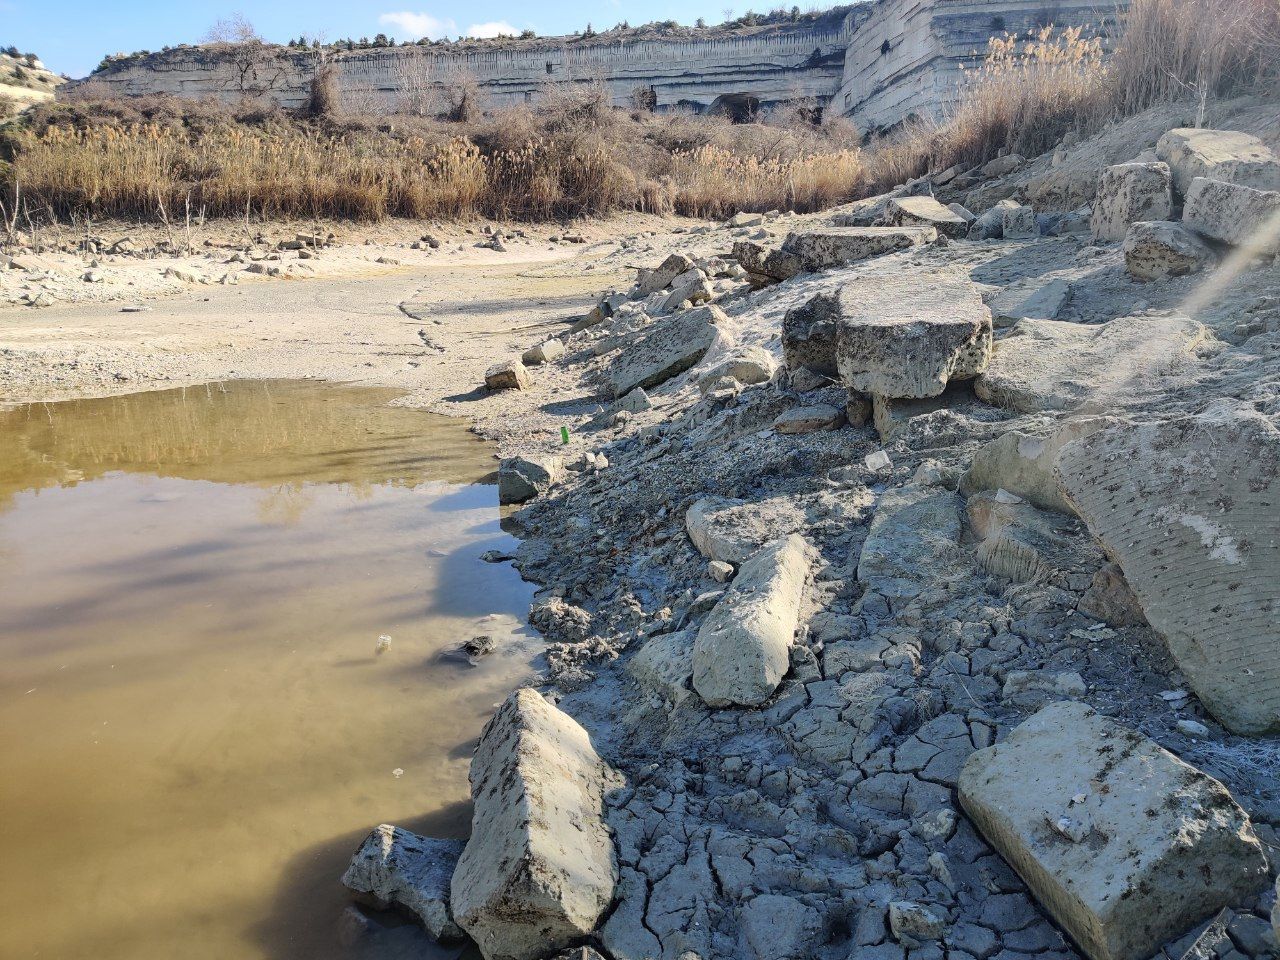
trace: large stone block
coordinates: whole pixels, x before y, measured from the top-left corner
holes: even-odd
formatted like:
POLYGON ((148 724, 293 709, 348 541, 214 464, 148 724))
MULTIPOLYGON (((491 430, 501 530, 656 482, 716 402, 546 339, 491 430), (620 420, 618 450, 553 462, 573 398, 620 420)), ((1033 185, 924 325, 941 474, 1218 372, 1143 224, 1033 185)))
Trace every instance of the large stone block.
POLYGON ((973 753, 962 767, 958 783, 960 803, 983 835, 1023 878, 1034 895, 1091 960, 1142 960, 1213 912, 1258 890, 1267 880, 1266 859, 1246 815, 1220 783, 1184 763, 1141 734, 1114 723, 1082 703, 1064 702, 1048 705, 1018 727, 1003 743, 973 753))
POLYGON ((1217 258, 1212 249, 1198 236, 1178 223, 1166 221, 1133 222, 1125 236, 1123 250, 1127 272, 1136 279, 1148 281, 1197 272, 1213 264, 1217 258))
POLYGON ((1063 447, 1056 468, 1065 495, 1120 566, 1152 627, 1164 637, 1172 655, 1205 706, 1229 729, 1244 734, 1280 733, 1280 558, 1280 430, 1253 409, 1222 402, 1199 416, 1107 428, 1063 447))
POLYGON ((1204 178, 1195 178, 1188 189, 1184 207, 1183 224, 1205 237, 1245 248, 1260 254, 1274 254, 1280 252, 1280 191, 1262 191, 1247 187, 1204 178))
POLYGON ((1100 178, 1091 216, 1091 233, 1094 240, 1112 241, 1123 240, 1131 223, 1139 221, 1167 220, 1172 212, 1172 182, 1169 166, 1161 162, 1147 163, 1132 162, 1105 168, 1100 178))
POLYGON ((923 226, 935 228, 939 234, 952 238, 962 238, 967 235, 969 222, 948 207, 943 205, 931 196, 911 196, 891 199, 886 205, 886 221, 894 225, 901 226, 923 226))
POLYGON ((560 480, 563 474, 563 465, 560 458, 555 456, 527 457, 517 456, 503 459, 500 464, 498 474, 499 502, 503 505, 519 504, 546 493, 560 480))
POLYGON ((752 277, 759 279, 782 281, 790 278, 802 272, 804 268, 800 256, 777 248, 772 248, 751 240, 743 240, 735 243, 733 249, 733 256, 752 277))
POLYGON ((1159 380, 1191 362, 1193 349, 1207 336, 1202 324, 1184 317, 1124 317, 1096 326, 1060 321, 1021 320, 996 346, 993 359, 974 385, 979 397, 990 404, 1021 412, 1077 409, 1087 404, 1098 410, 1125 405, 1153 389, 1159 380))
POLYGON ((1100 417, 1078 417, 1067 420, 1041 437, 1020 431, 1010 431, 987 443, 976 451, 970 466, 961 479, 960 490, 967 495, 983 491, 1004 490, 1022 498, 1037 507, 1062 513, 1074 512, 1060 491, 1054 468, 1062 447, 1115 421, 1100 417))
POLYGON ((831 227, 790 233, 783 244, 782 250, 799 257, 804 269, 813 272, 847 266, 869 258, 920 245, 932 243, 937 239, 937 230, 927 226, 904 227, 831 227))
POLYGON ((804 303, 788 310, 784 316, 782 338, 785 365, 791 370, 805 368, 830 377, 837 377, 836 356, 837 331, 840 313, 839 299, 836 293, 820 293, 804 303))
POLYGON ((1195 177, 1204 177, 1263 190, 1280 190, 1280 161, 1272 150, 1256 137, 1239 131, 1186 128, 1176 128, 1162 135, 1156 145, 1156 155, 1170 167, 1175 189, 1185 195, 1195 177))
POLYGON ((932 397, 941 394, 951 380, 969 379, 984 371, 991 353, 992 317, 973 283, 959 271, 947 270, 925 276, 896 273, 853 278, 838 291, 837 372, 849 389, 890 398, 932 397))
POLYGON ((449 905, 450 882, 465 842, 461 840, 428 838, 388 824, 376 827, 358 849, 342 878, 342 883, 353 891, 370 896, 382 907, 394 905, 404 908, 419 918, 430 935, 437 940, 452 941, 463 939, 464 933, 453 920, 449 905))
POLYGON ((772 696, 789 668, 789 653, 798 621, 799 606, 810 566, 810 549, 800 535, 792 535, 765 548, 742 565, 734 581, 701 625, 693 649, 693 686, 708 706, 758 706, 772 696))
POLYGON ((702 358, 717 336, 717 324, 725 323, 726 317, 718 307, 709 305, 691 310, 646 328, 641 336, 624 349, 613 363, 608 374, 614 395, 619 398, 638 388, 649 390, 692 367, 702 358))
POLYGON ((535 960, 590 934, 613 899, 618 872, 611 837, 602 819, 603 797, 611 775, 597 755, 584 728, 528 687, 509 696, 485 728, 471 763, 471 790, 474 807, 472 834, 453 874, 450 900, 455 920, 473 938, 487 960, 535 960))
POLYGON ((754 555, 765 545, 804 529, 810 523, 806 512, 794 497, 779 496, 760 501, 747 502, 719 497, 708 497, 696 500, 685 513, 685 528, 696 549, 706 558, 740 565, 754 555))

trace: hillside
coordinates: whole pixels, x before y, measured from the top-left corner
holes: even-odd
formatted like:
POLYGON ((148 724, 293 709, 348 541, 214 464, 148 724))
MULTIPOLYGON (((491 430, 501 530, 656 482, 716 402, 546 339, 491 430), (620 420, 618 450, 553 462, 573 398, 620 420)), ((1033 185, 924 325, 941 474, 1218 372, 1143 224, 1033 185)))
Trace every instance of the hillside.
POLYGON ((34 54, 18 52, 16 47, 0 50, 0 116, 6 115, 18 108, 43 100, 52 99, 57 89, 65 80, 48 70, 34 54))

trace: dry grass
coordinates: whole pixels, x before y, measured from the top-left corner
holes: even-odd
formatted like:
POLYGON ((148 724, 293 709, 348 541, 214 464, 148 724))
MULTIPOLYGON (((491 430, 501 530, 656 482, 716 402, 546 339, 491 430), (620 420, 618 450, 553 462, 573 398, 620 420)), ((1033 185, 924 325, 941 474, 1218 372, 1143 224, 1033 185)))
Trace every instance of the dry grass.
POLYGON ((715 217, 741 210, 815 210, 883 190, 931 170, 979 164, 1005 150, 1037 156, 1072 131, 1086 136, 1111 120, 1170 98, 1225 96, 1274 82, 1280 58, 1280 0, 1133 0, 1112 61, 1104 64, 1101 43, 1077 31, 1046 28, 1029 42, 993 37, 982 65, 966 77, 956 106, 938 122, 913 126, 866 148, 845 120, 814 127, 800 110, 782 111, 757 123, 733 124, 724 118, 614 110, 601 84, 586 82, 548 86, 538 106, 481 113, 476 84, 460 76, 442 92, 425 77, 420 92, 389 117, 345 113, 328 74, 317 78, 308 117, 291 117, 270 104, 249 103, 237 110, 173 100, 128 101, 80 98, 69 104, 39 107, 0 138, 0 197, 20 189, 29 207, 59 218, 110 217, 153 219, 163 210, 191 208, 209 216, 328 217, 376 220, 382 217, 548 219, 628 209, 715 217))

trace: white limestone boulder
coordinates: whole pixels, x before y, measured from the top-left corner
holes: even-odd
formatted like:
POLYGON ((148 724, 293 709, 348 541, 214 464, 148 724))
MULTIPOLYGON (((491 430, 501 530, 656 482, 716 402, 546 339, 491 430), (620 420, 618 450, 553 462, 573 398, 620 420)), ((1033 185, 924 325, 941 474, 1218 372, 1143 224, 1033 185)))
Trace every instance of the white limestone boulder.
POLYGON ((621 398, 637 388, 649 390, 694 366, 703 356, 717 337, 718 324, 724 324, 727 318, 721 309, 713 305, 707 305, 683 313, 645 328, 638 337, 622 350, 609 369, 608 376, 615 398, 621 398))
POLYGON ((991 314, 972 282, 959 270, 943 270, 926 277, 898 272, 853 278, 836 293, 838 323, 837 346, 837 370, 846 386, 859 392, 891 398, 931 397, 941 394, 952 380, 972 379, 984 370, 991 355, 992 335, 991 314))
POLYGON ((1091 960, 1145 960, 1162 944, 1222 908, 1256 892, 1268 879, 1266 859, 1247 817, 1222 784, 1186 764, 1139 733, 1116 724, 1082 703, 1060 702, 1049 705, 1024 722, 1003 743, 974 752, 963 764, 957 785, 961 805, 983 835, 1024 880, 1037 899, 1091 960))
POLYGON ((937 231, 929 226, 871 227, 830 227, 790 233, 783 244, 782 250, 798 257, 805 271, 814 272, 847 266, 869 258, 916 246, 932 243, 937 240, 937 231))
POLYGON ((1001 208, 1002 237, 1007 240, 1030 239, 1037 239, 1040 235, 1039 226, 1032 207, 1015 203, 1001 208))
POLYGON ((1183 225, 1206 237, 1260 254, 1280 254, 1280 191, 1261 191, 1248 187, 1200 177, 1193 179, 1186 195, 1183 217, 1183 225))
POLYGON ((553 338, 527 349, 522 355, 521 360, 526 366, 546 364, 565 354, 565 346, 561 340, 553 338))
POLYGON ((509 389, 526 389, 533 383, 523 363, 519 360, 499 362, 486 369, 485 378, 485 384, 488 389, 494 391, 509 389))
POLYGON ((1071 286, 1064 278, 1054 278, 1047 281, 1036 279, 1014 284, 998 293, 989 303, 995 326, 999 328, 1007 327, 1021 319, 1056 319, 1070 296, 1071 286))
POLYGON ((777 364, 772 354, 766 349, 757 345, 748 345, 736 349, 729 355, 699 376, 698 381, 700 391, 705 392, 722 379, 728 377, 741 384, 750 385, 765 383, 771 380, 777 368, 777 364))
POLYGON ((484 729, 471 764, 471 791, 474 807, 471 837, 459 860, 451 884, 451 906, 455 920, 476 943, 486 960, 535 960, 591 934, 613 899, 618 874, 612 839, 602 817, 603 798, 613 775, 599 758, 584 728, 528 687, 510 695, 484 729))
POLYGON ((792 408, 782 413, 774 420, 773 429, 781 434, 798 434, 838 429, 845 421, 844 410, 828 404, 815 404, 792 408))
POLYGON ((1091 214, 1091 235, 1095 241, 1116 241, 1124 239, 1130 224, 1139 221, 1167 220, 1172 212, 1172 180, 1168 165, 1161 162, 1144 163, 1132 162, 1107 167, 1100 176, 1091 214))
POLYGON ((940 235, 952 238, 962 238, 967 235, 969 222, 951 209, 930 196, 910 196, 891 199, 886 206, 886 221, 890 224, 898 226, 922 226, 935 228, 940 235))
POLYGON ((667 288, 677 277, 693 268, 693 262, 687 256, 677 253, 671 253, 660 266, 652 270, 640 269, 636 287, 637 296, 645 297, 667 288))
POLYGON ((685 513, 686 531, 695 547, 705 558, 740 565, 756 553, 765 545, 804 529, 809 523, 806 512, 793 497, 780 496, 754 502, 748 502, 720 497, 705 497, 694 502, 685 513))
POLYGON ((1166 221, 1140 221, 1131 224, 1125 236, 1123 250, 1127 273, 1135 279, 1149 281, 1198 272, 1214 264, 1216 257, 1215 253, 1199 236, 1178 223, 1166 221))
POLYGON ((804 267, 800 257, 796 254, 787 252, 782 249, 751 240, 740 240, 733 245, 733 256, 748 274, 757 284, 772 281, 783 281, 803 272, 804 267))
POLYGON ((1162 135, 1156 145, 1156 155, 1171 168, 1174 188, 1184 196, 1194 178, 1203 177, 1263 190, 1280 190, 1280 158, 1257 137, 1240 131, 1187 128, 1176 128, 1162 135))
POLYGON ((983 401, 1008 409, 1026 413, 1052 410, 1075 410, 1087 404, 1096 411, 1121 406, 1149 393, 1165 379, 1193 363, 1193 351, 1207 336, 1204 325, 1184 317, 1124 317, 1096 326, 1049 320, 1022 320, 996 346, 992 360, 975 384, 975 391, 983 401))
POLYGON ((453 919, 450 910, 450 882, 466 841, 423 837, 389 824, 383 824, 374 829, 357 851, 342 878, 342 883, 354 892, 372 897, 379 907, 398 906, 415 915, 434 939, 447 942, 462 940, 465 935, 453 919))
POLYGON ((703 700, 712 707, 761 705, 773 694, 787 672, 803 591, 809 572, 811 550, 800 535, 792 535, 765 548, 743 564, 730 587, 702 623, 693 647, 693 687, 703 700))
POLYGON ((1206 707, 1231 731, 1253 735, 1280 732, 1280 554, 1280 430, 1251 408, 1222 402, 1199 416, 1111 427, 1063 446, 1056 469, 1064 494, 1123 571, 1152 627, 1163 636, 1173 657, 1206 707))
POLYGON ((1062 422, 1040 436, 1013 429, 976 450, 968 470, 961 477, 960 491, 967 495, 985 491, 1003 490, 1020 497, 1036 507, 1061 513, 1074 513, 1072 508, 1060 491, 1055 469, 1058 453, 1067 444, 1116 421, 1102 417, 1075 417, 1062 422))

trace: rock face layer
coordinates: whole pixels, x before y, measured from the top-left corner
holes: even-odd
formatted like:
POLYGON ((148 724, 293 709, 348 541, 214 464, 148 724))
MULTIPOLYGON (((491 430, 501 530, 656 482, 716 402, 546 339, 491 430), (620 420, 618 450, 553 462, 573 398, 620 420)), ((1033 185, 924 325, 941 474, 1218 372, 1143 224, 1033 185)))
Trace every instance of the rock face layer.
POLYGON ((1063 492, 1121 567, 1152 627, 1163 635, 1173 656, 1206 707, 1231 730, 1249 735, 1280 731, 1280 569, 1280 430, 1251 409, 1223 404, 1197 417, 1109 428, 1064 446, 1056 465, 1063 492))
POLYGON ((521 689, 507 698, 484 730, 471 764, 471 791, 474 804, 473 833, 457 865, 450 888, 455 921, 474 939, 487 960, 534 960, 590 934, 613 898, 618 873, 611 838, 602 820, 602 805, 609 772, 597 755, 584 728, 531 689, 521 689))
POLYGON ((927 277, 894 275, 854 278, 838 292, 837 368, 843 381, 850 389, 891 398, 920 398, 940 395, 951 380, 969 379, 984 371, 991 354, 992 317, 973 284, 957 271, 945 271, 927 277))
POLYGON ((763 703, 776 689, 788 670, 790 649, 798 621, 799 606, 809 566, 809 549, 801 536, 792 535, 764 549, 743 564, 731 587, 704 621, 698 633, 693 649, 693 684, 696 691, 711 706, 754 706, 763 703))
POLYGON ((1092 960, 1143 960, 1157 945, 1261 887, 1267 879, 1266 859, 1247 817, 1219 782, 1185 764, 1143 735, 1114 723, 1082 703, 1060 702, 1046 707, 1019 726, 1003 743, 971 754, 957 780, 960 803, 982 833, 1025 880, 1035 896, 1092 960))

